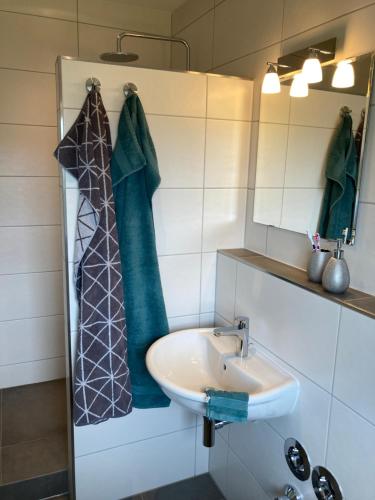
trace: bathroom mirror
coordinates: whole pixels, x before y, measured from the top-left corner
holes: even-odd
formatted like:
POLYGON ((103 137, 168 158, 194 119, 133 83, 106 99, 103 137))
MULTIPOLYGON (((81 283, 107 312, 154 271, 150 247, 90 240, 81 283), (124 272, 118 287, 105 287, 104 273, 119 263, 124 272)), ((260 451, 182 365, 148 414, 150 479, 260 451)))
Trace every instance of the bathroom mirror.
POLYGON ((337 62, 323 66, 323 82, 309 85, 308 97, 290 97, 290 90, 293 79, 292 73, 281 77, 281 92, 277 94, 262 94, 259 125, 253 221, 302 233, 319 231, 326 239, 344 238, 346 242, 354 245, 362 163, 374 60, 375 56, 371 53, 350 59, 355 74, 355 84, 349 88, 336 88, 332 86, 332 79, 337 67, 337 62))

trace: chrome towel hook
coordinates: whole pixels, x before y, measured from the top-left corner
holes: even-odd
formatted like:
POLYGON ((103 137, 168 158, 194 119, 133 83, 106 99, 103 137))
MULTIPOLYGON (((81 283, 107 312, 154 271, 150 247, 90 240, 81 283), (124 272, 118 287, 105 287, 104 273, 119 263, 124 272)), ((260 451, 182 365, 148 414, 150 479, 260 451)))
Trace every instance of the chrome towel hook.
POLYGON ((95 77, 91 77, 86 80, 86 88, 87 92, 89 92, 93 90, 100 92, 101 88, 101 84, 99 80, 95 77))
POLYGON ((129 97, 134 94, 136 94, 138 93, 138 89, 136 85, 135 84, 131 82, 126 82, 123 88, 125 99, 129 97))

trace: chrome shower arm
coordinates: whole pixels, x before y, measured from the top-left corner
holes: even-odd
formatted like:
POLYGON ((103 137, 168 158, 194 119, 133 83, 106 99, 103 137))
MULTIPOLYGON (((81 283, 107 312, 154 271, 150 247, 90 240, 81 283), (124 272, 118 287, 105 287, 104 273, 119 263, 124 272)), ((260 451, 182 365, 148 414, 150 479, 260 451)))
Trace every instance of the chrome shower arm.
POLYGON ((141 38, 155 40, 165 41, 179 43, 185 46, 186 52, 186 69, 190 71, 190 47, 189 43, 185 40, 181 38, 170 37, 161 35, 151 34, 139 32, 125 31, 117 34, 117 51, 118 53, 122 52, 121 43, 123 38, 128 37, 141 38))

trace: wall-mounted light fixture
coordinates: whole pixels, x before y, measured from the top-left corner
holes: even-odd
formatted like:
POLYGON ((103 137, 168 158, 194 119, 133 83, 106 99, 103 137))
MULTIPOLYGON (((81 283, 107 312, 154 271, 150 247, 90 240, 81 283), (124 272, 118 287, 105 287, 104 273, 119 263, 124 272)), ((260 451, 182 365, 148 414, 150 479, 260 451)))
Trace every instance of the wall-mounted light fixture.
POLYGON ((308 95, 309 90, 308 88, 308 84, 303 74, 304 73, 298 73, 294 75, 292 84, 290 90, 290 96, 293 97, 307 97, 308 95))
POLYGON ((317 83, 322 81, 323 77, 321 64, 319 58, 319 49, 313 48, 309 48, 309 57, 305 61, 303 65, 302 72, 304 76, 307 83, 317 83))
POLYGON ((334 74, 332 80, 332 86, 336 88, 346 88, 353 87, 355 83, 355 77, 353 65, 351 60, 343 60, 338 63, 334 74))
POLYGON ((264 76, 262 86, 262 93, 267 94, 273 94, 280 93, 281 90, 279 77, 278 72, 278 67, 287 68, 289 66, 282 64, 270 62, 267 62, 268 67, 267 71, 264 76))
POLYGON ((273 94, 280 93, 281 90, 279 77, 277 71, 277 65, 273 63, 267 62, 268 67, 267 71, 264 76, 262 86, 262 93, 267 94, 273 94))

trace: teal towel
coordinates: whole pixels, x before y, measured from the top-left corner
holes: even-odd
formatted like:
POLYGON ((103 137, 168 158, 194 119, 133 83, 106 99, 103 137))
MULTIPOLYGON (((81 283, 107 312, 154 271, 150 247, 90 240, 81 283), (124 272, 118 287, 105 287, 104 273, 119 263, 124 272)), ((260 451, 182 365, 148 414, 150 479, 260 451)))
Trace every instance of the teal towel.
POLYGON ((231 392, 212 389, 207 389, 206 393, 209 398, 207 404, 206 417, 211 419, 228 421, 233 422, 243 422, 248 420, 248 410, 249 394, 245 392, 231 392))
POLYGON ((152 408, 169 406, 170 401, 148 372, 145 362, 146 353, 151 344, 169 331, 157 258, 152 207, 152 197, 160 182, 160 178, 155 150, 140 99, 135 94, 126 100, 119 119, 118 136, 111 160, 111 171, 123 277, 128 344, 128 362, 132 386, 133 408, 152 408))
POLYGON ((322 205, 318 230, 322 238, 333 239, 342 238, 342 232, 345 228, 349 228, 349 236, 352 226, 357 185, 358 171, 358 161, 352 128, 352 117, 348 114, 344 114, 329 151, 328 155, 325 175, 327 180, 322 205))

